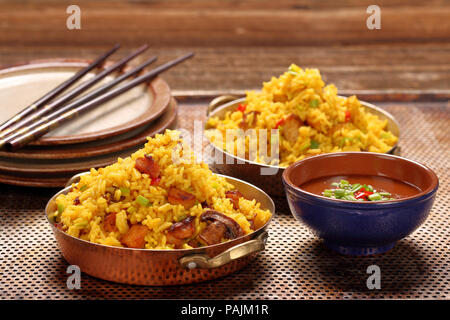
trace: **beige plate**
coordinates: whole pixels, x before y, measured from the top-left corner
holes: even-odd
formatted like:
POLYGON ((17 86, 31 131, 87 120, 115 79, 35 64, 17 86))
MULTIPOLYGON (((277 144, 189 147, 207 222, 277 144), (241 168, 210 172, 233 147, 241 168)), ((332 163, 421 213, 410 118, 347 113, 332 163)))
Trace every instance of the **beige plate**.
MULTIPOLYGON (((221 149, 210 143, 215 150, 216 154, 223 158, 223 164, 213 163, 211 166, 215 171, 226 175, 240 178, 253 184, 259 187, 271 195, 278 196, 283 196, 285 195, 281 177, 284 170, 283 167, 265 165, 237 157, 221 149), (275 174, 267 175, 261 175, 261 169, 265 170, 269 169, 275 174)), ((238 99, 233 96, 221 96, 211 101, 208 110, 208 118, 215 117, 221 118, 225 116, 226 112, 235 110, 238 104, 245 102, 245 98, 238 99)), ((368 112, 378 115, 382 119, 388 120, 388 128, 395 136, 400 137, 400 131, 398 123, 391 114, 369 103, 361 101, 362 104, 368 112)), ((399 155, 400 149, 397 144, 387 153, 399 155)), ((205 123, 205 130, 209 129, 206 121, 205 123)))
POLYGON ((137 149, 141 148, 147 136, 153 136, 158 133, 162 133, 167 129, 172 129, 176 127, 177 121, 177 104, 174 98, 168 111, 139 136, 130 139, 130 145, 125 149, 107 154, 102 156, 83 159, 78 160, 74 159, 52 161, 46 160, 35 160, 31 162, 24 159, 14 159, 0 158, 0 182, 13 185, 36 187, 60 187, 64 186, 67 180, 75 173, 88 170, 93 167, 97 168, 105 166, 115 162, 119 156, 124 157, 128 156, 137 149))
MULTIPOLYGON (((165 81, 160 78, 156 78, 148 85, 141 85, 90 111, 76 119, 56 129, 31 144, 34 145, 54 145, 80 143, 118 135, 146 124, 160 116, 168 107, 170 100, 170 89, 165 81)), ((71 76, 81 68, 87 65, 87 62, 72 62, 60 60, 37 63, 33 62, 0 70, 0 101, 8 108, 2 108, 0 112, 0 123, 2 123, 71 76)), ((91 90, 113 79, 115 75, 110 75, 91 89, 91 90)), ((92 72, 83 77, 80 81, 93 77, 96 73, 92 72)), ((73 86, 78 86, 78 82, 73 86)))
MULTIPOLYGON (((157 250, 122 248, 96 244, 70 236, 57 228, 49 221, 51 227, 62 254, 69 264, 76 265, 84 272, 95 277, 111 281, 123 283, 145 285, 178 285, 209 280, 224 276, 239 270, 255 258, 257 253, 264 250, 267 237, 267 230, 272 218, 263 227, 250 234, 216 245, 192 249, 166 250, 157 250)), ((261 190, 239 179, 224 177, 233 185, 247 198, 254 199, 261 204, 261 208, 270 210, 273 218, 275 211, 275 206, 271 198, 261 190)), ((47 204, 45 211, 46 216, 56 210, 55 200, 58 195, 68 193, 71 188, 70 185, 52 197, 47 204)), ((79 179, 79 175, 69 182, 75 182, 79 179)))
POLYGON ((0 164, 2 159, 10 158, 7 162, 16 161, 13 159, 45 159, 49 160, 86 158, 108 154, 121 151, 131 147, 145 142, 147 136, 153 136, 156 132, 161 132, 168 127, 173 128, 173 124, 176 120, 178 107, 174 97, 165 113, 155 120, 145 126, 132 130, 121 135, 103 139, 98 141, 93 141, 70 145, 42 146, 35 146, 25 147, 15 151, 0 151, 0 164))

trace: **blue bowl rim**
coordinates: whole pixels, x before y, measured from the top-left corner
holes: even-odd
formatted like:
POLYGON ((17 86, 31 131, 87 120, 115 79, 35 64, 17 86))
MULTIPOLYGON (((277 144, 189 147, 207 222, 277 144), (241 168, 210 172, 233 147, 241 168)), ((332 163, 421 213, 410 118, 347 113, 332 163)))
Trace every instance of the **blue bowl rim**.
POLYGON ((402 157, 388 154, 369 152, 337 152, 317 155, 298 161, 292 164, 285 169, 282 176, 282 180, 285 186, 285 192, 291 192, 297 196, 298 196, 315 201, 324 202, 331 206, 366 209, 375 208, 379 209, 380 206, 387 207, 403 205, 423 199, 429 198, 437 191, 439 184, 439 180, 436 174, 428 167, 416 161, 402 157), (432 182, 429 187, 413 196, 397 199, 399 200, 394 200, 367 202, 333 199, 306 191, 293 184, 289 176, 292 171, 297 167, 302 165, 307 162, 314 161, 321 158, 329 158, 350 156, 354 154, 385 158, 399 159, 396 161, 406 161, 425 171, 431 178, 432 182))

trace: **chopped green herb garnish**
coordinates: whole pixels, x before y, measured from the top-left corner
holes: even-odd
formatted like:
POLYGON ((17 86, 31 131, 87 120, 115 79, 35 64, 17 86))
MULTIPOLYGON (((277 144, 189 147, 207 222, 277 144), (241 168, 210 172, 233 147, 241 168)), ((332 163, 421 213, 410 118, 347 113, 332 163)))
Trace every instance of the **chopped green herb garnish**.
POLYGON ((319 142, 315 141, 316 140, 311 140, 310 147, 312 149, 316 149, 320 146, 319 142))
POLYGON ((337 197, 341 197, 345 196, 346 192, 345 194, 345 189, 334 189, 332 190, 335 196, 337 197))
POLYGON ((392 195, 388 192, 378 192, 370 185, 362 185, 358 183, 354 184, 350 184, 349 181, 343 179, 339 182, 335 182, 331 183, 332 189, 325 189, 322 193, 323 196, 331 198, 352 201, 380 201, 393 200, 392 195))
POLYGON ((338 187, 340 186, 340 183, 336 182, 333 182, 331 185, 331 186, 338 187))
POLYGON ((343 199, 351 201, 356 201, 357 199, 351 194, 349 195, 345 195, 343 198, 343 199))
POLYGON ((344 137, 340 140, 339 145, 339 146, 341 149, 344 145, 345 146, 347 140, 349 140, 349 139, 348 137, 344 137))
POLYGON ((327 189, 323 191, 323 195, 327 197, 331 197, 334 196, 333 191, 334 190, 327 189))
POLYGON ((353 186, 351 190, 352 193, 359 191, 362 187, 362 185, 358 184, 353 184, 353 186))
POLYGON ((90 224, 86 221, 81 221, 79 222, 74 224, 75 227, 79 229, 87 228, 86 227, 90 224))
POLYGON ((58 215, 61 215, 65 209, 65 206, 62 204, 57 204, 58 215))
POLYGON ((121 190, 122 195, 129 195, 130 193, 130 189, 125 187, 120 187, 120 192, 121 190))
POLYGON ((314 99, 309 102, 310 107, 314 108, 318 107, 320 102, 318 101, 320 100, 314 99))
POLYGON ((368 199, 372 201, 377 201, 382 200, 382 196, 378 193, 374 193, 370 195, 368 195, 368 199))
POLYGON ((311 145, 309 141, 304 142, 300 147, 300 150, 303 151, 309 148, 311 145))
POLYGON ((138 195, 138 198, 137 196, 136 200, 141 206, 147 207, 148 206, 150 201, 146 198, 140 195, 138 195))
POLYGON ((87 189, 87 185, 83 185, 82 188, 81 186, 79 190, 82 191, 86 190, 87 189))

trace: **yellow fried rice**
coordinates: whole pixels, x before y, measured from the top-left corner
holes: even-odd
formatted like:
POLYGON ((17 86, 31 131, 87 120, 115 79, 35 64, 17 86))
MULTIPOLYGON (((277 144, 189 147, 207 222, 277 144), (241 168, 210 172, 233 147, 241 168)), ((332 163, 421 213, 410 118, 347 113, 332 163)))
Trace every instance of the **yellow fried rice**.
MULTIPOLYGON (((261 209, 260 204, 253 200, 239 198, 239 210, 236 210, 230 200, 225 196, 225 192, 234 189, 233 185, 227 182, 225 178, 216 175, 203 163, 196 163, 192 152, 183 144, 182 153, 188 153, 188 160, 175 163, 172 158, 172 151, 183 143, 177 131, 167 130, 165 134, 158 134, 153 138, 149 138, 143 149, 138 150, 129 157, 122 159, 111 165, 97 170, 92 168, 89 174, 82 176, 80 181, 72 186, 72 190, 66 195, 60 195, 55 199, 58 209, 52 214, 63 230, 70 235, 92 242, 112 246, 124 246, 119 239, 134 225, 143 225, 149 228, 145 236, 145 249, 173 249, 174 245, 167 243, 167 230, 174 224, 190 216, 195 217, 195 237, 205 228, 206 222, 201 221, 200 217, 205 210, 201 203, 207 201, 210 208, 220 212, 236 221, 242 229, 244 234, 250 233, 262 226, 268 221, 271 215, 270 211, 261 209), (135 160, 146 155, 151 155, 161 169, 161 177, 158 185, 152 185, 152 180, 148 174, 143 174, 135 168, 135 160), (181 204, 172 204, 168 202, 168 191, 172 186, 195 195, 196 203, 188 210, 181 204), (116 231, 108 232, 104 227, 105 216, 112 212, 116 213, 116 231), (111 198, 109 202, 104 194, 109 194, 111 198)), ((181 249, 192 248, 185 240, 181 249)))
MULTIPOLYGON (((382 120, 377 116, 366 111, 356 96, 347 97, 338 97, 337 89, 333 84, 325 85, 318 69, 302 69, 295 65, 290 65, 289 70, 277 78, 273 77, 270 81, 263 83, 263 87, 261 92, 248 91, 246 95, 245 112, 239 111, 227 112, 224 118, 213 117, 208 120, 206 135, 210 141, 231 153, 225 141, 226 129, 234 130, 242 128, 243 121, 247 122, 246 128, 261 129, 273 129, 289 115, 299 116, 303 124, 298 129, 298 138, 294 141, 288 141, 279 134, 279 159, 269 161, 260 155, 254 161, 285 167, 297 161, 309 156, 325 153, 344 151, 366 151, 384 153, 391 149, 397 142, 397 137, 387 130, 387 120, 382 120), (217 135, 222 135, 221 140, 217 140, 217 135)), ((249 137, 236 138, 235 154, 241 144, 245 143, 248 157, 249 137)), ((283 127, 282 123, 279 128, 282 133, 283 127)), ((270 150, 270 140, 267 148, 270 150)))

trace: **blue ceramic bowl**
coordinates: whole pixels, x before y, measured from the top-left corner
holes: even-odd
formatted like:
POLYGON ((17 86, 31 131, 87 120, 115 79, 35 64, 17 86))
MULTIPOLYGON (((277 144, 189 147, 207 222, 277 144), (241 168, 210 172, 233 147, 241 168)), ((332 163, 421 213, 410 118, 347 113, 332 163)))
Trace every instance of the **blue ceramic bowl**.
POLYGON ((364 152, 345 152, 319 155, 294 163, 285 170, 282 177, 290 209, 295 218, 306 225, 317 236, 323 238, 326 246, 333 250, 343 254, 356 255, 366 255, 383 253, 391 249, 397 241, 407 236, 420 226, 426 219, 432 206, 439 183, 436 174, 430 169, 416 162, 401 157, 384 154, 364 152), (415 186, 419 189, 415 195, 396 200, 373 202, 360 202, 339 200, 329 198, 302 190, 299 186, 314 179, 339 175, 345 176, 358 175, 380 176, 406 182, 415 186))

